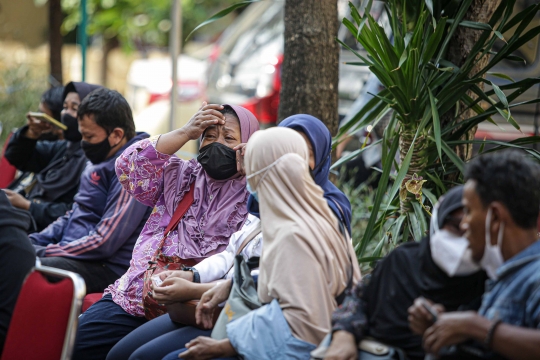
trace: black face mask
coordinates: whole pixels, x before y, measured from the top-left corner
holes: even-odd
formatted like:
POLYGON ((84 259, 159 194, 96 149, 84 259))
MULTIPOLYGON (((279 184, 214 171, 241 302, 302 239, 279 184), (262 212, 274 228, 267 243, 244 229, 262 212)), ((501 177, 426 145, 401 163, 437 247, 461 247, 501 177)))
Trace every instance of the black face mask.
POLYGON ((105 160, 112 147, 109 143, 108 135, 103 141, 96 144, 93 144, 86 141, 81 141, 81 146, 87 158, 94 164, 99 164, 105 160))
POLYGON ((77 142, 81 141, 82 137, 78 129, 78 122, 76 118, 67 113, 64 113, 61 117, 61 122, 65 125, 67 126, 67 130, 64 131, 64 138, 69 141, 76 142, 77 142))
POLYGON ((224 180, 233 176, 237 173, 236 152, 230 148, 218 142, 214 142, 200 149, 200 153, 197 159, 203 168, 210 177, 216 180, 224 180))

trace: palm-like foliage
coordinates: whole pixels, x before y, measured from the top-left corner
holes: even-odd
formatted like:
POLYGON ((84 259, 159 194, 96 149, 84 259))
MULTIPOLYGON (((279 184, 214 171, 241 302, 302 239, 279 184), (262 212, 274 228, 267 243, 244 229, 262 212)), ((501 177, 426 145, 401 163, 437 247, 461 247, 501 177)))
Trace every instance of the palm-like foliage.
MULTIPOLYGON (((439 196, 455 183, 462 180, 464 161, 455 151, 457 146, 476 142, 462 140, 466 134, 483 121, 492 121, 491 116, 499 114, 515 127, 520 129, 510 113, 513 108, 526 103, 518 103, 518 95, 540 82, 540 78, 528 79, 499 87, 485 79, 485 74, 503 59, 516 60, 512 53, 539 34, 540 26, 525 31, 540 8, 540 4, 533 5, 512 17, 515 0, 503 0, 487 24, 463 20, 473 0, 452 1, 430 0, 415 2, 403 0, 386 0, 385 8, 392 34, 387 34, 383 28, 370 14, 372 0, 368 0, 362 15, 351 3, 351 20, 345 18, 343 22, 368 54, 356 53, 361 61, 355 65, 368 66, 384 86, 384 90, 374 96, 361 111, 342 127, 336 141, 349 132, 377 122, 391 110, 392 117, 382 140, 382 175, 367 228, 357 247, 358 257, 364 257, 368 243, 375 239, 382 245, 390 241, 395 243, 412 239, 419 240, 428 230, 430 208, 439 196), (461 67, 447 61, 446 52, 451 39, 460 25, 483 32, 461 67), (488 64, 478 71, 473 70, 479 59, 489 57, 488 64), (492 50, 497 38, 506 41, 497 53, 492 50), (468 109, 474 110, 475 116, 463 120, 461 114, 468 109), (516 29, 510 38, 504 40, 502 35, 512 28, 516 29), (483 90, 483 83, 489 85, 489 90, 483 90), (388 192, 388 185, 392 179, 393 184, 388 192), (398 173, 392 176, 393 166, 398 173)), ((506 147, 520 147, 540 140, 535 136, 508 143, 485 141, 497 145, 492 151, 506 147)), ((540 158, 540 154, 528 148, 529 153, 540 158)), ((369 259, 381 255, 376 249, 369 259)), ((347 157, 357 156, 361 149, 347 157)))

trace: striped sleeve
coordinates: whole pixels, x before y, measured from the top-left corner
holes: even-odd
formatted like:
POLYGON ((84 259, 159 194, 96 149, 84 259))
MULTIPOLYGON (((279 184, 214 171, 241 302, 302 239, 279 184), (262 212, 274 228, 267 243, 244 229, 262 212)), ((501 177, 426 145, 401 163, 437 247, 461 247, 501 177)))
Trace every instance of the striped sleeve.
POLYGON ((45 256, 50 257, 55 256, 59 256, 84 260, 101 260, 106 259, 115 254, 132 235, 139 225, 144 219, 147 207, 139 203, 129 195, 127 191, 122 188, 118 181, 114 181, 113 187, 110 191, 106 207, 100 222, 90 231, 88 235, 77 240, 69 242, 62 241, 56 244, 51 244, 46 247, 45 256))

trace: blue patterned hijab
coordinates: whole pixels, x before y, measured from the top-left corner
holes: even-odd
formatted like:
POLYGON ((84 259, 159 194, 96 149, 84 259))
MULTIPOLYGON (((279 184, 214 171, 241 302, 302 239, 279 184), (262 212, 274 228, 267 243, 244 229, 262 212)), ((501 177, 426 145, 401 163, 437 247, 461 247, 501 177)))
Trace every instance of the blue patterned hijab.
MULTIPOLYGON (((290 128, 294 130, 303 132, 311 142, 315 159, 315 168, 311 171, 315 181, 323 190, 324 194, 329 206, 351 234, 351 206, 348 199, 329 179, 329 175, 331 163, 331 153, 332 141, 330 132, 323 122, 313 116, 305 114, 297 114, 289 117, 280 122, 278 126, 290 128)), ((247 204, 249 212, 258 217, 259 215, 259 205, 252 195, 250 196, 247 204)))

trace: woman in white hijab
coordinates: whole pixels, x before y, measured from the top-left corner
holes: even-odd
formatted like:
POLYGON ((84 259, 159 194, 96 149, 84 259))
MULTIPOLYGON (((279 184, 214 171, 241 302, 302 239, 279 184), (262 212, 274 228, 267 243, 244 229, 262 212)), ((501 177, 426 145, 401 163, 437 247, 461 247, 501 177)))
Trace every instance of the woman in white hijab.
POLYGON ((332 312, 337 306, 336 298, 343 293, 351 282, 360 281, 360 273, 352 245, 346 236, 347 231, 341 231, 339 222, 323 197, 323 191, 310 176, 308 165, 308 150, 305 142, 296 131, 285 128, 273 128, 255 133, 247 144, 245 163, 249 191, 258 198, 264 239, 258 283, 258 297, 264 306, 226 325, 228 339, 220 341, 200 337, 187 344, 188 351, 181 353, 180 357, 185 359, 225 357, 239 354, 245 359, 309 359, 309 354, 330 330, 332 312))

